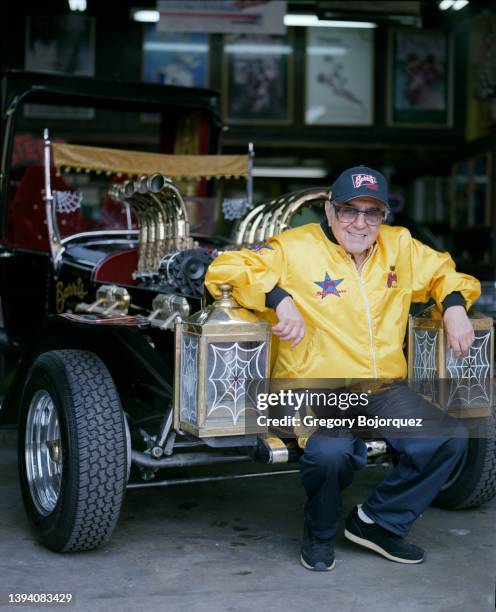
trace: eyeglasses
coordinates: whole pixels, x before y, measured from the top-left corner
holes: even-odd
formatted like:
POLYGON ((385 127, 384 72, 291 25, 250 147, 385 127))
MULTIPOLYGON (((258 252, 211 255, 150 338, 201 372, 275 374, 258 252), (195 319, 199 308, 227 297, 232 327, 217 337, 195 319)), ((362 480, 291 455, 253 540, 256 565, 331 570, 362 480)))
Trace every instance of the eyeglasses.
POLYGON ((338 220, 343 223, 351 223, 356 221, 359 214, 363 215, 367 225, 372 226, 377 226, 386 218, 387 212, 377 209, 370 209, 363 211, 358 210, 352 206, 342 205, 344 206, 333 204, 338 220))

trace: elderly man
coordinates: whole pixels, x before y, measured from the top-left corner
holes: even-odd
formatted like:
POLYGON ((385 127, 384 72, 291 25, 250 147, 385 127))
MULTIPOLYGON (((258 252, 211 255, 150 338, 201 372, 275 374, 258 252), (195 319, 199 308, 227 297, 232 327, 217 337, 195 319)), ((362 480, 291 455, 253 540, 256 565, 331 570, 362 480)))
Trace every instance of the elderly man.
MULTIPOLYGON (((402 347, 405 335, 410 304, 433 298, 442 311, 448 342, 455 356, 466 355, 474 339, 474 332, 466 311, 480 295, 480 286, 476 278, 457 272, 449 254, 437 252, 413 238, 406 228, 383 225, 388 212, 388 188, 386 178, 379 172, 363 165, 345 170, 332 185, 325 207, 327 223, 306 225, 286 231, 254 249, 222 253, 210 266, 206 279, 207 288, 216 298, 219 294, 218 285, 226 282, 233 286, 233 295, 241 305, 259 312, 274 308, 278 321, 271 330, 280 340, 272 375, 276 378, 324 378, 405 379, 407 369, 402 347)), ((354 508, 346 520, 345 537, 395 562, 414 564, 424 561, 424 550, 404 540, 413 522, 431 503, 464 453, 467 439, 460 426, 452 436, 430 437, 383 435, 399 457, 398 464, 362 505, 354 508)), ((355 471, 366 465, 367 455, 364 441, 349 435, 337 436, 316 432, 307 440, 300 462, 301 479, 307 495, 300 562, 309 570, 324 571, 334 568, 334 541, 341 510, 341 491, 352 482, 355 471)), ((371 396, 371 409, 375 414, 391 416, 395 410, 428 415, 433 409, 431 404, 404 386, 384 390, 371 396)))

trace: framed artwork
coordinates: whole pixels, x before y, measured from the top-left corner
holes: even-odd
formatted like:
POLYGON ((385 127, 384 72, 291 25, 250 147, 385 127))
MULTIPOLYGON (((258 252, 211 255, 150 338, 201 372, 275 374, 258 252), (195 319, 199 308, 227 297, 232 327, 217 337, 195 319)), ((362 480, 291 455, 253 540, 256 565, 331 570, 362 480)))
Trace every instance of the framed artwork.
POLYGON ((181 32, 193 32, 259 34, 285 34, 284 18, 286 11, 287 0, 215 0, 194 0, 190 1, 180 0, 160 0, 155 3, 160 16, 157 26, 160 31, 181 32))
POLYGON ((224 35, 223 69, 223 112, 224 120, 232 124, 260 125, 265 124, 289 124, 292 120, 292 47, 288 35, 224 35))
MULTIPOLYGON (((189 87, 207 87, 209 78, 209 41, 208 34, 199 32, 191 33, 174 33, 158 31, 156 24, 145 24, 143 32, 142 79, 146 82, 189 87)), ((160 113, 141 113, 141 120, 146 123, 160 123, 160 113)))
POLYGON ((143 80, 147 82, 192 87, 207 87, 208 83, 209 55, 209 46, 208 33, 180 33, 158 32, 155 24, 146 24, 144 28, 143 41, 143 80))
MULTIPOLYGON (((25 52, 25 70, 40 71, 46 71, 76 75, 95 76, 95 49, 94 18, 77 15, 66 15, 60 16, 40 15, 27 17, 26 45, 25 52)), ((94 109, 77 107, 58 107, 45 105, 31 104, 24 107, 25 117, 45 118, 90 119, 94 117, 94 109)))
POLYGON ((305 118, 306 125, 365 125, 373 125, 373 86, 374 36, 372 29, 317 28, 307 28, 306 51, 305 118))
POLYGON ((474 26, 471 30, 471 49, 473 56, 474 65, 473 66, 475 75, 474 82, 474 92, 477 97, 481 99, 487 99, 496 97, 496 15, 488 12, 485 12, 474 19, 474 26))
POLYGON ((388 124, 392 126, 411 127, 452 127, 452 83, 453 79, 452 44, 450 37, 443 32, 437 31, 401 29, 390 31, 389 46, 387 107, 388 124))

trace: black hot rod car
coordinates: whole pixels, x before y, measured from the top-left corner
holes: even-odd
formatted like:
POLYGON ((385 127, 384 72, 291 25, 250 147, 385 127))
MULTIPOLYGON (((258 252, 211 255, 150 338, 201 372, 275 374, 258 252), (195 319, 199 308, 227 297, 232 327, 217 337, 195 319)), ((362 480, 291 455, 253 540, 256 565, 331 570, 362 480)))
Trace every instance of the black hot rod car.
MULTIPOLYGON (((218 208, 212 204, 213 183, 223 177, 250 176, 251 156, 218 156, 220 125, 217 94, 212 91, 8 71, 2 75, 2 137, 0 232, 0 266, 1 424, 18 424, 20 484, 28 517, 38 539, 54 551, 74 551, 95 548, 112 536, 126 488, 167 481, 179 468, 259 461, 266 464, 291 463, 300 454, 295 440, 248 430, 241 396, 225 383, 231 375, 239 384, 241 371, 269 377, 268 324, 246 315, 234 316, 228 286, 217 306, 205 310, 203 282, 208 265, 219 249, 251 244, 285 230, 304 206, 321 202, 325 192, 319 187, 249 207, 229 240, 212 235, 218 208), (142 124, 151 142, 147 152, 93 145, 112 140, 129 145, 128 134, 139 128, 142 119, 160 122, 142 124)), ((435 502, 447 508, 473 507, 491 498, 496 490, 496 449, 493 429, 486 436, 471 440, 466 454, 435 502)), ((371 461, 390 452, 383 440, 367 441, 371 461)))

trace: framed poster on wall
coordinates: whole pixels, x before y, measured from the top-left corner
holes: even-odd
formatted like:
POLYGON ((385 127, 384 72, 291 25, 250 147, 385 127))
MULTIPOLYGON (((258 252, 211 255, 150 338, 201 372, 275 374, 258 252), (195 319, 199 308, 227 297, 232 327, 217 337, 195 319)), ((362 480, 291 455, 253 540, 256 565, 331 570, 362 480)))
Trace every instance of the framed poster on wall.
POLYGON ((181 33, 159 32, 155 24, 145 24, 143 38, 143 80, 147 82, 192 87, 208 87, 209 51, 209 45, 208 34, 199 32, 181 33))
POLYGON ((223 75, 223 112, 224 120, 232 124, 289 124, 292 120, 292 47, 288 36, 272 35, 225 35, 224 40, 223 75))
MULTIPOLYGON (((59 16, 43 15, 26 17, 26 28, 25 69, 35 71, 45 71, 83 76, 95 76, 95 51, 94 18, 78 15, 63 15, 59 16)), ((77 107, 59 107, 36 104, 28 104, 24 110, 25 116, 35 118, 49 118, 90 119, 94 117, 94 109, 77 107)))
POLYGON ((363 29, 317 28, 312 27, 307 29, 306 53, 305 119, 306 125, 373 125, 373 60, 374 56, 373 41, 373 30, 363 29))
POLYGON ((387 107, 388 124, 392 126, 411 127, 451 127, 452 123, 453 68, 452 55, 452 43, 450 37, 443 32, 437 31, 401 29, 390 31, 389 46, 387 107))
MULTIPOLYGON (((145 24, 143 30, 142 61, 142 78, 145 82, 190 87, 207 87, 209 79, 209 41, 208 34, 199 32, 175 33, 158 31, 156 24, 145 24)), ((154 113, 141 113, 141 121, 148 123, 160 123, 160 114, 154 113)))

